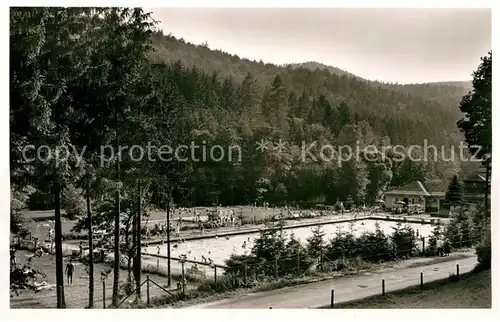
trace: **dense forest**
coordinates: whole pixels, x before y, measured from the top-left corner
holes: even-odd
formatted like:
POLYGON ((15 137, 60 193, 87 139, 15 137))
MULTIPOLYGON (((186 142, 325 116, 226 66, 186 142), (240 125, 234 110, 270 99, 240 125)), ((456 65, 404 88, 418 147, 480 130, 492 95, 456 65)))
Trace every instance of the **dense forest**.
MULTIPOLYGON (((201 161, 169 162, 163 165, 170 176, 173 171, 176 184, 174 195, 177 203, 188 206, 221 204, 225 205, 267 202, 273 204, 296 204, 333 203, 339 200, 351 200, 357 204, 374 202, 390 186, 398 186, 414 180, 441 180, 469 167, 457 161, 403 161, 382 155, 339 163, 337 159, 326 162, 310 160, 302 161, 303 145, 315 142, 336 146, 349 145, 355 150, 357 141, 361 148, 370 145, 423 145, 424 140, 439 147, 444 146, 449 156, 449 146, 457 146, 462 137, 456 125, 460 115, 458 104, 461 96, 467 92, 467 84, 426 84, 404 85, 370 82, 336 68, 310 62, 302 65, 279 66, 248 60, 200 45, 196 46, 156 30, 151 36, 150 65, 143 70, 141 79, 154 76, 157 92, 144 102, 134 116, 127 115, 119 126, 119 132, 128 133, 124 139, 129 145, 151 142, 170 145, 195 143, 209 148, 214 145, 241 147, 241 159, 229 161, 226 157, 220 162, 201 161), (255 151, 256 143, 262 140, 286 142, 286 151, 255 151), (141 121, 129 119, 141 115, 141 121), (140 131, 136 122, 145 128, 140 131)), ((28 203, 31 209, 50 209, 53 205, 53 199, 47 188, 35 183, 36 188, 28 203)), ((28 116, 11 109, 11 131, 14 136, 17 130, 25 129, 28 116)), ((160 185, 152 182, 151 200, 160 200, 160 185)), ((79 141, 86 131, 85 125, 76 125, 76 135, 79 141)), ((109 142, 98 136, 107 133, 104 127, 89 140, 109 142)), ((143 176, 158 177, 162 170, 155 166, 153 171, 143 176)), ((97 119, 103 116, 101 111, 92 117, 97 119)), ((316 147, 311 153, 318 155, 320 151, 316 147)), ((145 165, 148 171, 153 167, 145 165)))

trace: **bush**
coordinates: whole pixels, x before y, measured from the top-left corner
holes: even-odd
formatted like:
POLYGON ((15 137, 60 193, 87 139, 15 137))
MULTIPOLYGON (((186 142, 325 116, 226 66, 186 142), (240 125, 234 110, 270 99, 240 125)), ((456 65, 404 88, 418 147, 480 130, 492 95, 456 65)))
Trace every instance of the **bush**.
MULTIPOLYGON (((104 263, 106 259, 107 253, 102 249, 94 249, 93 254, 94 254, 93 258, 93 262, 96 263, 104 263)), ((86 255, 81 258, 80 260, 83 264, 88 265, 89 263, 89 257, 87 253, 86 255)))
POLYGON ((357 244, 359 245, 359 249, 358 253, 361 259, 367 262, 376 262, 389 260, 391 251, 387 237, 376 223, 376 232, 366 232, 358 238, 357 244))
POLYGON ((451 246, 454 248, 466 248, 470 247, 474 245, 474 235, 473 228, 474 230, 471 214, 467 211, 465 209, 461 208, 457 213, 453 214, 453 218, 447 227, 445 234, 446 238, 450 241, 451 246))
POLYGON ((489 217, 484 220, 481 231, 481 240, 480 244, 476 247, 476 251, 478 262, 478 268, 483 269, 491 268, 491 227, 489 217))
POLYGON ((27 290, 36 291, 35 281, 36 281, 38 277, 45 277, 44 274, 30 267, 30 264, 22 266, 18 264, 10 264, 10 291, 18 295, 20 290, 27 290))
POLYGON ((258 273, 261 260, 252 255, 239 255, 231 254, 230 258, 226 259, 225 264, 227 267, 226 274, 233 274, 239 276, 244 277, 245 273, 245 265, 246 267, 246 271, 247 277, 252 276, 258 273))
POLYGON ((412 257, 415 249, 415 245, 416 239, 414 230, 409 226, 402 226, 401 222, 399 222, 394 229, 394 231, 390 238, 393 246, 394 246, 396 251, 394 255, 397 258, 405 258, 412 257))
POLYGON ((217 276, 217 282, 213 279, 209 279, 207 280, 197 287, 197 291, 210 294, 211 293, 220 293, 230 291, 239 288, 242 284, 240 280, 234 276, 228 275, 223 275, 221 276, 217 276))
POLYGON ((425 246, 424 253, 427 256, 433 256, 437 255, 437 240, 442 240, 443 238, 443 230, 439 221, 438 221, 436 225, 433 230, 432 234, 427 240, 427 242, 425 246))
POLYGON ((21 237, 25 238, 29 235, 29 231, 25 224, 29 221, 21 214, 19 213, 12 212, 10 218, 11 218, 10 225, 11 232, 20 236, 21 237))
POLYGON ((489 244, 483 244, 476 247, 476 253, 478 261, 478 266, 483 269, 486 269, 491 268, 491 245, 489 244))

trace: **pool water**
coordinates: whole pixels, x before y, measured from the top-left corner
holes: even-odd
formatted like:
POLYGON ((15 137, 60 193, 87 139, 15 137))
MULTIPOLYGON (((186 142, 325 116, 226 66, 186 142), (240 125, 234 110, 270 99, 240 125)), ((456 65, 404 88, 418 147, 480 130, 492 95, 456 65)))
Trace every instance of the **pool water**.
MULTIPOLYGON (((254 244, 254 240, 260 236, 257 233, 229 236, 218 236, 213 238, 194 240, 171 244, 171 257, 179 257, 184 254, 187 259, 201 261, 203 256, 206 260, 211 259, 214 263, 224 265, 224 261, 229 258, 231 254, 249 254, 254 244)), ((397 222, 370 220, 357 221, 322 225, 322 229, 325 234, 324 239, 326 242, 335 237, 338 230, 348 232, 352 228, 355 236, 359 236, 365 232, 374 232, 377 221, 381 230, 388 235, 393 232, 393 227, 397 227, 397 222)), ((310 226, 283 230, 285 231, 287 239, 293 231, 296 239, 299 239, 304 246, 307 238, 312 235, 312 230, 314 227, 310 226)), ((434 227, 428 224, 408 223, 402 225, 408 225, 424 237, 430 236, 434 227)), ((167 244, 159 245, 159 254, 167 256, 167 244)), ((147 247, 148 254, 157 254, 158 250, 156 245, 147 247)))

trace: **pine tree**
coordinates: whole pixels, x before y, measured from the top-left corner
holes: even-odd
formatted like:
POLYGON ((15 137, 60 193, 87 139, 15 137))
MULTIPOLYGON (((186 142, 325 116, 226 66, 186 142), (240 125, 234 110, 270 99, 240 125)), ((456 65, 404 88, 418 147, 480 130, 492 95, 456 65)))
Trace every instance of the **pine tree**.
POLYGON ((445 233, 445 235, 450 242, 452 247, 456 248, 469 247, 475 244, 472 219, 470 215, 466 209, 462 208, 453 214, 450 222, 447 226, 445 233))
POLYGON ((455 175, 450 183, 447 191, 445 196, 445 200, 448 206, 458 206, 462 204, 463 197, 462 194, 462 186, 457 175, 455 175))
POLYGON ((344 126, 352 123, 351 114, 349 107, 343 100, 338 107, 339 118, 340 122, 340 128, 342 128, 344 126))
MULTIPOLYGON (((18 134, 20 138, 29 137, 35 145, 43 144, 50 147, 52 151, 71 150, 71 130, 74 124, 74 115, 79 113, 79 107, 72 104, 72 89, 81 80, 81 75, 92 69, 92 62, 89 58, 92 45, 92 27, 95 11, 89 8, 11 8, 11 77, 11 97, 14 108, 11 112, 11 131, 18 134)), ((58 291, 57 308, 65 308, 64 289, 61 220, 61 193, 67 184, 82 174, 76 166, 76 160, 53 157, 45 161, 35 160, 35 172, 37 172, 38 180, 50 184, 44 188, 50 190, 54 197, 55 215, 56 281, 58 291)))
POLYGON ((325 242, 324 238, 325 234, 322 228, 323 227, 319 225, 314 227, 311 231, 312 235, 307 238, 307 252, 311 259, 316 259, 322 254, 324 246, 325 246, 325 242))

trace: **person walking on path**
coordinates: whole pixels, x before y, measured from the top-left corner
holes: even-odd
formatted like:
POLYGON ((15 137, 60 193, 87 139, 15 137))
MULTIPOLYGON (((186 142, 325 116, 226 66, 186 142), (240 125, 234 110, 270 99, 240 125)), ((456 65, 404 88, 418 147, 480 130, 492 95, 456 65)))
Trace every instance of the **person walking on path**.
POLYGON ((72 285, 72 278, 74 270, 74 267, 72 263, 72 259, 70 259, 68 264, 66 266, 67 281, 68 285, 72 285))

